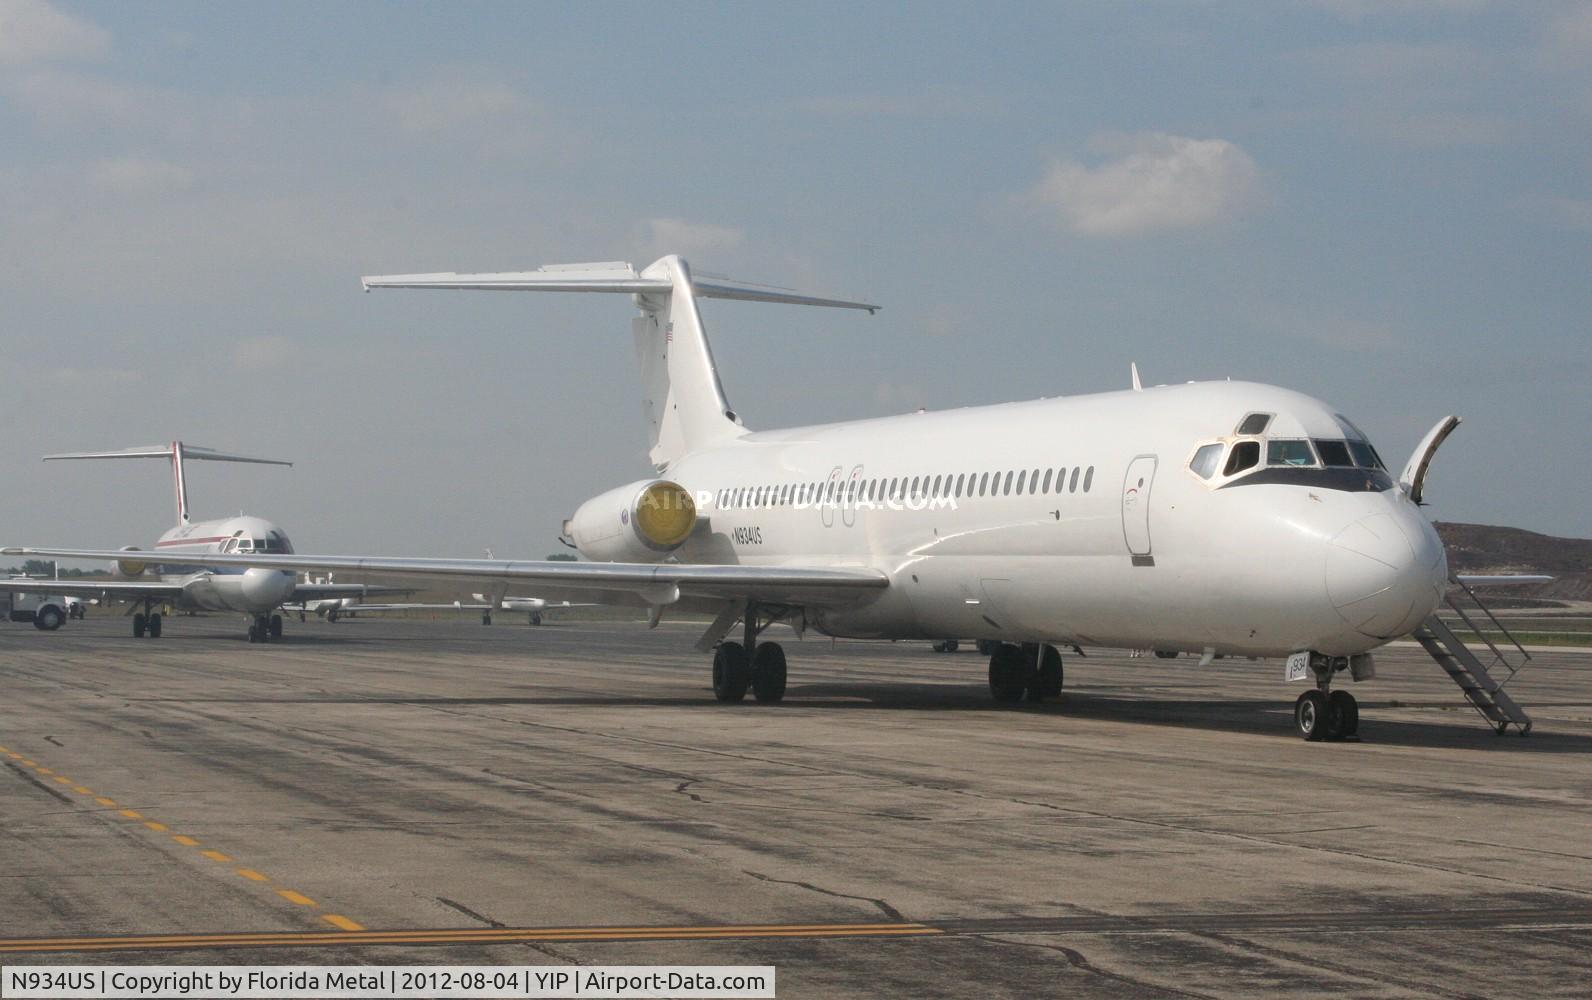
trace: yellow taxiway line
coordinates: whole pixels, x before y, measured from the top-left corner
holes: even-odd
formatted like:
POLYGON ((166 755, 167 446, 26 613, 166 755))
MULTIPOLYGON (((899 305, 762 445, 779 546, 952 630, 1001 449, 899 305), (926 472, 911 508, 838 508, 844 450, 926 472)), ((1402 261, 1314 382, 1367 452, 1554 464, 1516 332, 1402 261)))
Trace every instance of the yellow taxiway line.
POLYGON ((343 929, 339 932, 271 932, 59 938, 0 938, 0 953, 142 950, 154 951, 199 949, 387 945, 486 944, 555 941, 569 942, 868 937, 906 937, 936 935, 943 931, 921 923, 846 923, 838 924, 797 924, 611 927, 427 929, 378 931, 343 929))

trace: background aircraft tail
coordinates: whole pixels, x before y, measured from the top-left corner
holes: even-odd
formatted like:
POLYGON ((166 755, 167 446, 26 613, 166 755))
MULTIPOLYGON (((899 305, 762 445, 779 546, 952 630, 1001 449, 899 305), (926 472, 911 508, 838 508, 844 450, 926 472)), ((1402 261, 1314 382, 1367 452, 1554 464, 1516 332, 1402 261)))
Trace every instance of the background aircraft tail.
POLYGON ((130 448, 117 451, 68 453, 45 456, 44 461, 69 460, 163 458, 170 460, 173 475, 178 524, 185 525, 190 521, 184 466, 185 460, 221 461, 292 466, 291 462, 235 455, 174 441, 167 445, 156 445, 130 448))
POLYGON ((748 433, 726 399, 697 306, 698 298, 719 298, 860 309, 875 312, 877 305, 804 296, 789 290, 717 279, 695 280, 685 259, 669 254, 638 273, 630 263, 616 262, 545 266, 535 271, 474 274, 444 273, 364 277, 364 288, 430 288, 521 291, 618 292, 632 294, 640 314, 631 324, 643 385, 643 411, 650 431, 650 459, 660 471, 686 453, 748 433))

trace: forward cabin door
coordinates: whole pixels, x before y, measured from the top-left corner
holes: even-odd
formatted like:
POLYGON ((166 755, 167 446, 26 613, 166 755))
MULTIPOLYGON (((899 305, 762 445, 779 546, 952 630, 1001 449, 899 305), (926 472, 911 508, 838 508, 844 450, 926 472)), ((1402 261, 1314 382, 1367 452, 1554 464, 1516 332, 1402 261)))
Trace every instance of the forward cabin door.
POLYGON ((1130 554, 1136 556, 1151 556, 1151 541, 1149 519, 1149 501, 1152 484, 1157 465, 1157 457, 1153 455, 1142 455, 1135 458, 1129 465, 1122 487, 1122 513, 1124 537, 1130 554))

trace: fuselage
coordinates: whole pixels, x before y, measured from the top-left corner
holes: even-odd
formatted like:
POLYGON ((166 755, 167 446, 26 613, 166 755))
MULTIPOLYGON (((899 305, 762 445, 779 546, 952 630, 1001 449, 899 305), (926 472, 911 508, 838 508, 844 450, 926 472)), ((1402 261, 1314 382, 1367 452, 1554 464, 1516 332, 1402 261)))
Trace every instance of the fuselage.
POLYGON ((203 568, 182 563, 183 555, 214 554, 292 553, 292 545, 283 531, 271 522, 257 517, 242 515, 235 517, 187 523, 175 527, 162 534, 150 553, 128 557, 148 563, 149 570, 165 581, 179 583, 183 589, 174 604, 178 610, 232 611, 255 615, 267 614, 282 604, 294 591, 295 579, 291 572, 264 568, 203 568))
POLYGON ((676 553, 681 562, 855 566, 881 569, 892 584, 864 608, 808 609, 807 623, 831 634, 862 637, 991 638, 1265 655, 1313 650, 1331 655, 1357 654, 1413 630, 1436 606, 1447 578, 1445 552, 1431 524, 1390 477, 1361 433, 1330 406, 1298 392, 1254 383, 1213 381, 756 433, 680 457, 665 473, 694 494, 707 523, 676 553))

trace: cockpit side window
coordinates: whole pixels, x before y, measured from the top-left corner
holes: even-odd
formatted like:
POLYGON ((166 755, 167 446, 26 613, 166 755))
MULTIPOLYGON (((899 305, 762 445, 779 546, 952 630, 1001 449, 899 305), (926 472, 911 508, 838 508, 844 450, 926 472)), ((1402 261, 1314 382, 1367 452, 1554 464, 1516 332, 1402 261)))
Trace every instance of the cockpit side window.
POLYGON ((1236 433, 1242 435, 1258 435, 1264 433, 1272 418, 1273 414, 1256 412, 1246 415, 1237 427, 1236 433))
POLYGON ((1236 443, 1231 450, 1224 471, 1224 475, 1232 476, 1258 465, 1260 458, 1260 445, 1258 441, 1247 440, 1236 443))
POLYGON ((1311 467, 1319 464, 1308 440, 1302 439, 1275 439, 1268 442, 1267 455, 1267 465, 1272 466, 1311 467))
POLYGON ((1215 474, 1219 466, 1222 449, 1222 445, 1218 443, 1202 445, 1196 452, 1190 462, 1189 469, 1202 479, 1208 480, 1215 474))
POLYGON ((1313 439, 1313 443, 1324 465, 1328 467, 1353 467, 1355 463, 1349 451, 1348 442, 1340 440, 1322 439, 1313 439))
POLYGON ((1347 446, 1357 465, 1364 468, 1379 469, 1385 467, 1373 446, 1367 441, 1349 440, 1347 446))

